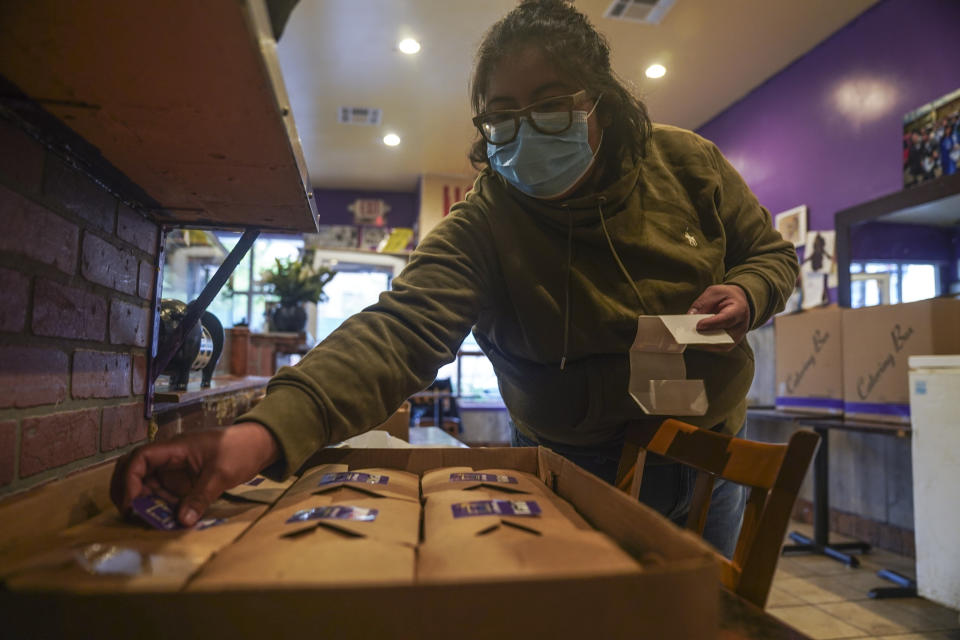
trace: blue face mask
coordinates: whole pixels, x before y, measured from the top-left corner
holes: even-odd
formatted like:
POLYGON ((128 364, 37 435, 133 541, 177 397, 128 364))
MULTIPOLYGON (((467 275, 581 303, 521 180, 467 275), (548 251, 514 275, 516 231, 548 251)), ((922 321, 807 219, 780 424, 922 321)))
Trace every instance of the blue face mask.
MULTIPOLYGON (((517 136, 513 141, 504 145, 487 144, 487 153, 492 168, 500 174, 512 185, 527 195, 543 199, 555 198, 570 190, 591 168, 597 156, 588 143, 588 119, 592 111, 573 111, 573 121, 569 129, 560 134, 545 134, 535 130, 525 118, 521 120, 517 136)), ((546 124, 552 119, 567 120, 567 113, 530 113, 531 117, 539 124, 546 124)))

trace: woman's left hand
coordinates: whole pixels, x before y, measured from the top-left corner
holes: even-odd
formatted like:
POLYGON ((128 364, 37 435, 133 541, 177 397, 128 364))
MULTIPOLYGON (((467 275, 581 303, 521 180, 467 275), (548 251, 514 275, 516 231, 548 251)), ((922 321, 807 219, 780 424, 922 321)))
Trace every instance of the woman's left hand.
POLYGON ((751 316, 749 304, 743 289, 736 285, 710 285, 691 305, 688 314, 715 314, 700 321, 696 327, 698 331, 725 330, 734 340, 733 344, 719 345, 711 345, 705 348, 709 350, 728 351, 741 341, 749 329, 751 322, 751 316))

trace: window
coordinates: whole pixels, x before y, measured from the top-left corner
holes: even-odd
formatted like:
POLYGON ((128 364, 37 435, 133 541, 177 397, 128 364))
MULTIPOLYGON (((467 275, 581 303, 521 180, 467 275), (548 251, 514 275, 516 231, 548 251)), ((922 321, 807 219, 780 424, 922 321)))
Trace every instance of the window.
MULTIPOLYGON (((208 308, 220 320, 225 328, 248 323, 252 331, 265 331, 268 296, 264 291, 260 279, 261 272, 271 266, 276 258, 299 257, 304 242, 295 236, 261 236, 255 242, 208 308)), ((197 298, 207 283, 239 240, 240 233, 177 229, 168 234, 165 247, 165 262, 163 270, 163 297, 189 302, 197 298)))
MULTIPOLYGON (((228 285, 223 288, 210 307, 210 311, 220 318, 225 327, 244 323, 248 324, 251 331, 262 332, 267 330, 266 314, 268 301, 270 297, 264 290, 261 281, 261 273, 274 265, 276 259, 299 258, 304 245, 301 238, 287 236, 260 236, 254 243, 250 250, 234 271, 228 285)), ((237 243, 241 234, 231 233, 218 233, 218 237, 224 246, 231 250, 237 243)))
POLYGON ((939 266, 934 263, 859 262, 850 264, 851 282, 851 307, 855 308, 885 304, 897 304, 903 302, 911 302, 931 298, 939 295, 940 288, 939 275, 939 266))
POLYGON ((316 321, 307 325, 315 327, 315 335, 318 342, 324 339, 346 319, 377 301, 381 292, 389 289, 392 278, 392 270, 371 265, 357 264, 338 262, 334 267, 338 273, 327 285, 324 291, 327 295, 327 301, 316 304, 316 321))
POLYGON ((493 366, 480 349, 472 334, 469 334, 461 346, 454 362, 444 366, 438 371, 437 378, 449 378, 452 382, 454 395, 462 400, 481 403, 501 404, 502 400, 493 366))

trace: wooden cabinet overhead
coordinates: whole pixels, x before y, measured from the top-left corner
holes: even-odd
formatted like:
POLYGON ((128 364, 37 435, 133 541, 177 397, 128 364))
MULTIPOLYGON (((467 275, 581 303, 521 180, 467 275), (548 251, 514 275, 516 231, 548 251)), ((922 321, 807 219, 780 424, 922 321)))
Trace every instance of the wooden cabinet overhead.
POLYGON ((212 0, 112 1, 13 0, 0 3, 0 75, 98 150, 101 156, 145 192, 153 202, 144 203, 157 220, 174 224, 199 224, 261 227, 265 229, 316 231, 316 212, 299 141, 280 72, 274 39, 263 0, 212 0))

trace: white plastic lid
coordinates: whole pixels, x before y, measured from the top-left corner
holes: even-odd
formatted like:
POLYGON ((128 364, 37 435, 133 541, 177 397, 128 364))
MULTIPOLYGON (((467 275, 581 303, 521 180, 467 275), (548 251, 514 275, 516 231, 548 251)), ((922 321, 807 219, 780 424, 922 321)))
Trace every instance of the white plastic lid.
POLYGON ((948 368, 960 368, 960 355, 921 355, 919 356, 910 356, 908 360, 910 370, 917 369, 948 368))

